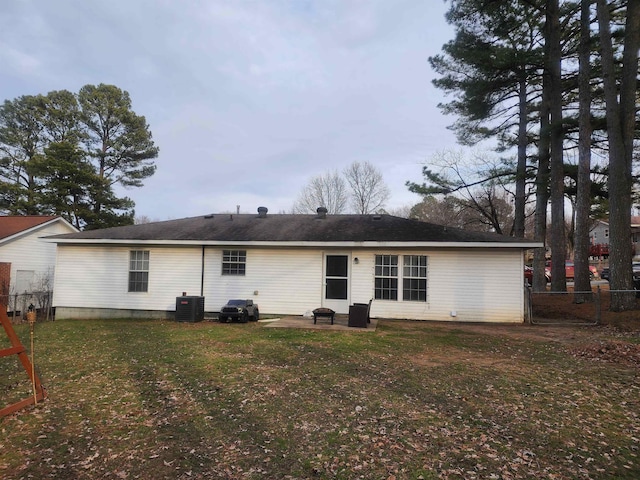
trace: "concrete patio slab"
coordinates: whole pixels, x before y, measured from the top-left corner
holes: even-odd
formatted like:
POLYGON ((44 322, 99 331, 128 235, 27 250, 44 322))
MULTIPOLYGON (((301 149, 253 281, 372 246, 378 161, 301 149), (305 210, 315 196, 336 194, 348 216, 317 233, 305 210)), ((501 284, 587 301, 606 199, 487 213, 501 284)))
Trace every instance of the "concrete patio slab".
POLYGON ((321 330, 347 331, 352 332, 375 332, 377 326, 378 320, 371 317, 371 323, 367 324, 367 328, 348 327, 348 315, 335 315, 334 323, 332 326, 329 318, 318 318, 317 323, 314 325, 313 317, 295 316, 287 316, 276 319, 265 319, 258 321, 266 328, 297 328, 321 330))

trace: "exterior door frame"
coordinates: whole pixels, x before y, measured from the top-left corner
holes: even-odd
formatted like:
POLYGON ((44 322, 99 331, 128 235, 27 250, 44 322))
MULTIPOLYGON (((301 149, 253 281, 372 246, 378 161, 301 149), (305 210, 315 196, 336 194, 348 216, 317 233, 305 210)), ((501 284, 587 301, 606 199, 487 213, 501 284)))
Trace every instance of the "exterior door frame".
POLYGON ((322 306, 343 314, 348 313, 350 303, 351 285, 351 275, 352 271, 351 266, 351 252, 337 252, 324 252, 323 257, 322 297, 322 306), (346 257, 346 269, 345 276, 339 275, 327 275, 327 262, 330 257, 346 257), (335 280, 338 285, 343 278, 346 282, 346 290, 345 294, 346 298, 327 298, 328 288, 327 290, 328 281, 335 280))

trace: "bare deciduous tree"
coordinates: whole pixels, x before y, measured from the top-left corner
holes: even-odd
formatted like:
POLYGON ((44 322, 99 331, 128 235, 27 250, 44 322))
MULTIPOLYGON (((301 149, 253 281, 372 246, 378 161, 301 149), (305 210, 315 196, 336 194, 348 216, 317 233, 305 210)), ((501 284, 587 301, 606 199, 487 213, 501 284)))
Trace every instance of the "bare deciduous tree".
POLYGON ((404 205, 384 210, 385 213, 390 215, 399 217, 404 218, 412 218, 411 214, 412 210, 412 205, 404 205))
POLYGON ((155 219, 149 216, 145 215, 136 215, 134 218, 134 223, 135 225, 146 224, 155 222, 160 221, 159 219, 155 219))
POLYGON ((368 162, 354 162, 344 170, 344 175, 351 189, 351 205, 356 214, 366 214, 375 213, 383 209, 386 202, 389 198, 390 192, 383 179, 382 175, 373 165, 368 162))
POLYGON ((338 214, 342 213, 346 210, 348 202, 347 186, 345 182, 336 170, 319 176, 313 177, 309 183, 302 190, 294 204, 293 209, 293 213, 303 214, 307 213, 315 213, 318 207, 326 207, 329 214, 338 214))
POLYGON ((452 196, 453 201, 457 202, 457 207, 460 212, 465 212, 464 227, 476 230, 491 231, 502 234, 514 235, 514 212, 512 202, 513 195, 511 191, 513 173, 509 169, 505 170, 498 160, 481 154, 476 154, 471 158, 466 158, 461 151, 443 151, 437 153, 430 162, 429 166, 423 167, 423 174, 429 181, 422 184, 407 182, 410 191, 426 196, 433 195, 445 195, 445 198, 452 196))

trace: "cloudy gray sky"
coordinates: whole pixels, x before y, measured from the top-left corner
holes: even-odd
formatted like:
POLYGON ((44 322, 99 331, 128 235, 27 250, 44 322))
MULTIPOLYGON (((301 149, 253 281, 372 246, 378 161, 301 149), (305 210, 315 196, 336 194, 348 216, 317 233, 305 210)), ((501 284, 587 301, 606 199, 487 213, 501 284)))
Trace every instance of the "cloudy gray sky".
POLYGON ((229 211, 253 212, 262 204, 273 213, 290 210, 299 191, 312 177, 343 168, 355 161, 369 161, 381 171, 392 193, 389 209, 415 204, 420 198, 406 190, 406 180, 420 180, 422 164, 438 151, 455 147, 455 136, 445 127, 454 121, 440 114, 437 105, 443 95, 431 85, 433 74, 427 61, 454 34, 443 18, 447 5, 441 0, 54 0, 8 0, 0 2, 0 100, 64 89, 76 92, 85 84, 110 83, 130 92, 135 112, 146 117, 160 152, 157 173, 140 188, 125 192, 136 202, 136 213, 158 220, 229 211))

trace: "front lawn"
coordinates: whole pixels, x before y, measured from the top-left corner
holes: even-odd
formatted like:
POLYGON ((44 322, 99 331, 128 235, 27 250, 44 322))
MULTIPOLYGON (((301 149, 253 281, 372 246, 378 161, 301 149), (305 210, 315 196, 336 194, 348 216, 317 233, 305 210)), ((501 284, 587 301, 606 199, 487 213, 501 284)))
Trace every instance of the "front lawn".
MULTIPOLYGON (((50 397, 43 403, 0 420, 0 478, 121 479, 266 479, 387 479, 640 478, 640 367, 632 361, 599 357, 594 345, 626 345, 635 350, 640 339, 635 332, 622 333, 609 327, 468 326, 414 322, 381 321, 375 333, 266 328, 261 324, 176 323, 167 321, 112 320, 108 321, 57 321, 36 325, 36 364, 50 397)), ((31 389, 14 357, 0 359, 0 407, 29 395, 31 389)), ((29 343, 28 326, 18 325, 15 329, 25 345, 29 343)))

